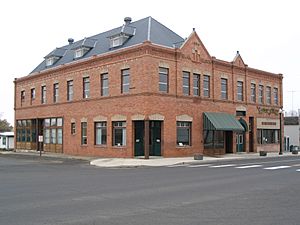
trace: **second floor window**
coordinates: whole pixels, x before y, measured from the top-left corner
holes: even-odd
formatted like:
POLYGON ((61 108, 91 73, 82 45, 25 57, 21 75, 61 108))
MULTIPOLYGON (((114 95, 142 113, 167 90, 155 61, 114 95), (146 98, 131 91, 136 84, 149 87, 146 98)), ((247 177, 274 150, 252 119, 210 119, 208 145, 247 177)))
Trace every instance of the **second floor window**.
POLYGON ((266 89, 266 102, 267 104, 271 104, 271 87, 267 86, 266 89))
POLYGON ((59 98, 59 84, 57 83, 53 85, 53 102, 56 103, 58 102, 59 98))
POLYGON ((125 69, 121 71, 122 82, 121 85, 121 93, 129 93, 130 83, 130 73, 129 69, 125 69))
POLYGON ((73 99, 73 80, 71 80, 67 82, 67 101, 72 101, 73 99))
POLYGON ((259 91, 258 96, 258 102, 259 104, 263 104, 264 103, 263 99, 264 93, 264 89, 263 85, 259 85, 259 88, 258 93, 259 91))
POLYGON ((190 93, 190 74, 189 72, 185 72, 184 70, 183 75, 183 94, 185 95, 189 95, 190 93))
POLYGON ((103 73, 105 74, 101 74, 101 96, 108 96, 109 90, 108 77, 108 73, 103 73))
POLYGON ((198 74, 193 74, 193 95, 196 96, 200 96, 200 75, 198 74))
POLYGON ((228 92, 227 79, 223 78, 221 78, 221 99, 225 100, 228 99, 228 92))
POLYGON ((90 96, 90 81, 89 77, 85 77, 84 79, 83 77, 83 98, 89 98, 90 96))
POLYGON ((159 67, 159 90, 160 92, 164 92, 167 93, 168 91, 168 76, 169 70, 167 68, 159 67))
POLYGON ((278 105, 278 88, 274 88, 274 104, 277 105, 278 105))
POLYGON ((25 101, 25 90, 24 90, 22 91, 21 92, 21 106, 25 101))
POLYGON ((203 78, 203 96, 206 97, 210 97, 210 77, 208 75, 204 75, 203 78))
POLYGON ((41 103, 44 104, 46 103, 46 86, 42 86, 41 89, 41 103))
POLYGON ((242 81, 238 81, 237 84, 237 100, 239 101, 243 101, 243 82, 242 81))
POLYGON ((36 96, 35 88, 32 88, 31 91, 31 101, 35 100, 36 96))
POLYGON ((255 104, 256 100, 256 84, 252 83, 251 84, 251 102, 254 102, 255 104))

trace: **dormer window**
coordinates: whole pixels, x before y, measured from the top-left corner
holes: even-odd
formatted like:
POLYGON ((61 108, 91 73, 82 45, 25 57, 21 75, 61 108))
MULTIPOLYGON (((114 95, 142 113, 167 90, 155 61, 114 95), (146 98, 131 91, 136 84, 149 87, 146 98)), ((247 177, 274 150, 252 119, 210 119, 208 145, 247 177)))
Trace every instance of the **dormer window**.
POLYGON ((50 57, 46 59, 46 65, 47 67, 53 65, 57 60, 58 62, 59 57, 50 57))
POLYGON ((84 56, 84 55, 91 49, 86 47, 82 47, 77 49, 76 49, 74 54, 74 58, 79 58, 84 56))
POLYGON ((112 38, 112 42, 111 45, 112 43, 112 47, 116 47, 122 45, 121 37, 114 37, 116 38, 112 38))
POLYGON ((111 48, 117 47, 122 45, 128 40, 130 36, 123 34, 119 34, 121 35, 115 36, 110 38, 110 44, 111 48))

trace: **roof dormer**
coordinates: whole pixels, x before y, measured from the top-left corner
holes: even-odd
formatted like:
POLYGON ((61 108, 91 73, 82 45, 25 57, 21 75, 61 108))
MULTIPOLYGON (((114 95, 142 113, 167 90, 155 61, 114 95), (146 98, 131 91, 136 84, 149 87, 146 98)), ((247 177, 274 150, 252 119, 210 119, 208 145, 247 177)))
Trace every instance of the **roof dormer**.
POLYGON ((57 61, 65 55, 66 51, 66 49, 61 48, 57 48, 54 50, 46 56, 43 58, 45 58, 45 62, 47 67, 54 65, 57 61))
POLYGON ((131 37, 135 35, 136 29, 135 27, 130 26, 131 21, 131 17, 127 17, 124 19, 125 23, 122 27, 115 29, 108 37, 110 40, 110 48, 114 48, 122 45, 131 37))
POLYGON ((71 49, 74 50, 74 59, 80 58, 82 57, 93 48, 95 47, 97 40, 90 38, 86 38, 82 40, 74 44, 76 45, 71 49))

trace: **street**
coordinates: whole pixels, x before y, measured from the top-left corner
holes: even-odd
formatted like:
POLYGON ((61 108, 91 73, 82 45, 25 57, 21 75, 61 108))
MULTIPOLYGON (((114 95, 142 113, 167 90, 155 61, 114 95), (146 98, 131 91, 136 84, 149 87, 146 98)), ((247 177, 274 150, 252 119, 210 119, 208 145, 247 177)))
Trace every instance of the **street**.
POLYGON ((29 157, 0 155, 0 225, 51 225, 55 224, 72 225, 123 225, 130 224, 135 225, 160 224, 184 225, 188 224, 229 225, 286 225, 296 225, 300 224, 299 208, 300 204, 300 157, 296 156, 286 157, 223 161, 208 163, 164 167, 126 168, 115 168, 107 169, 90 166, 86 161, 74 160, 46 159, 35 157, 29 157))

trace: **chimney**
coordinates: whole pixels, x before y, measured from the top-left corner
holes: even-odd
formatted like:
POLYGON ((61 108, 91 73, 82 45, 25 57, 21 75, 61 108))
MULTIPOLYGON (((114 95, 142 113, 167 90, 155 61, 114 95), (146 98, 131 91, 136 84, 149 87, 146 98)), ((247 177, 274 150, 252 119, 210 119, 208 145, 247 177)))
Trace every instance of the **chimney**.
POLYGON ((129 25, 131 23, 132 19, 131 17, 125 17, 124 19, 125 25, 129 25))
POLYGON ((68 38, 69 45, 73 44, 74 43, 74 39, 72 38, 68 38))

